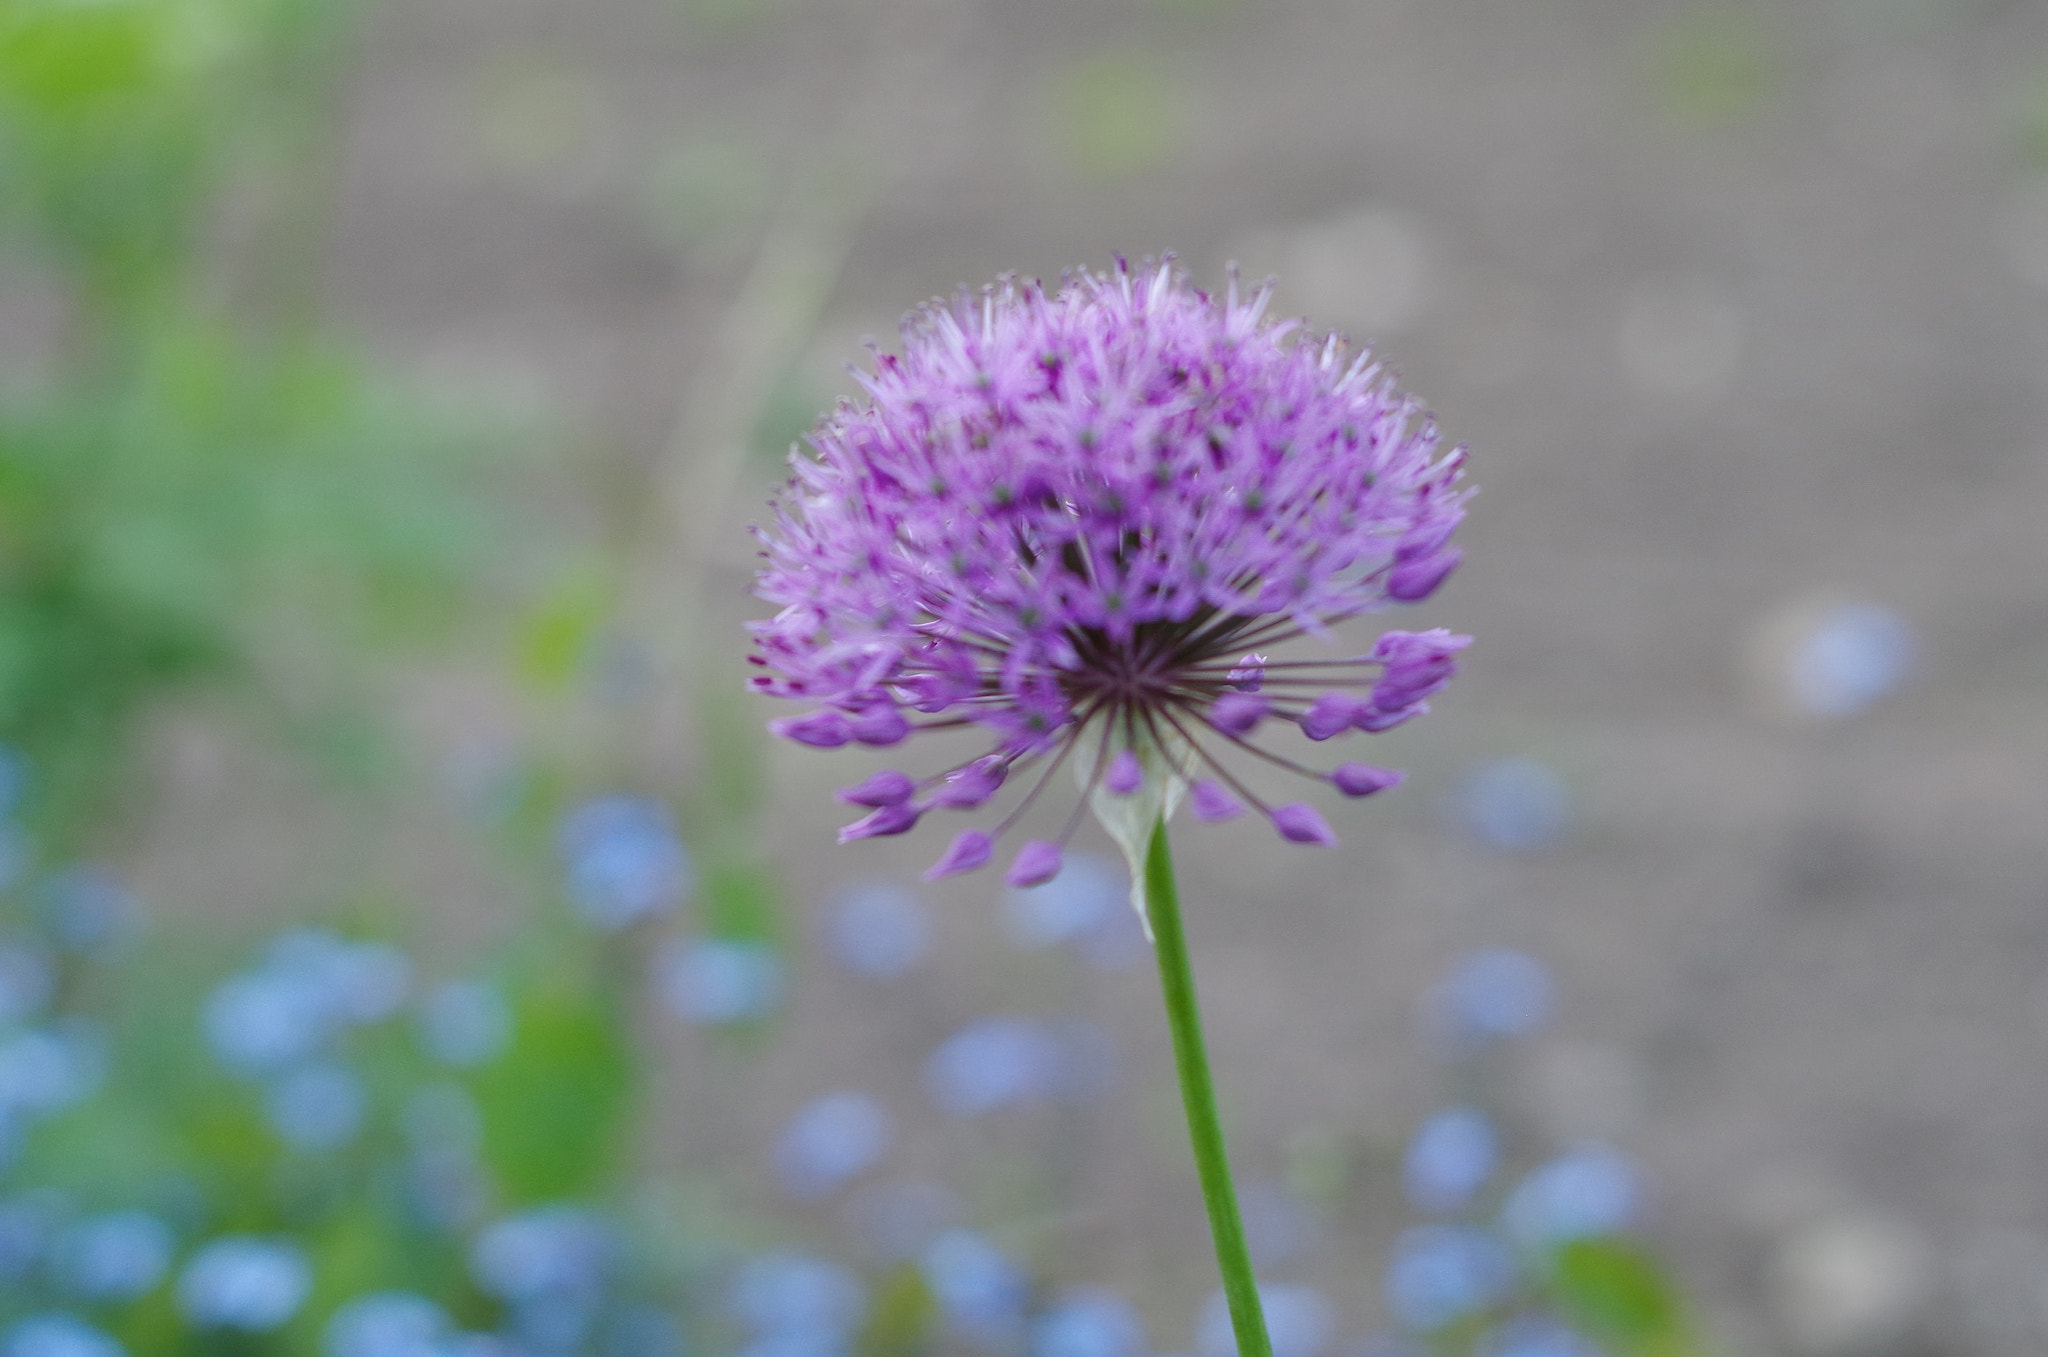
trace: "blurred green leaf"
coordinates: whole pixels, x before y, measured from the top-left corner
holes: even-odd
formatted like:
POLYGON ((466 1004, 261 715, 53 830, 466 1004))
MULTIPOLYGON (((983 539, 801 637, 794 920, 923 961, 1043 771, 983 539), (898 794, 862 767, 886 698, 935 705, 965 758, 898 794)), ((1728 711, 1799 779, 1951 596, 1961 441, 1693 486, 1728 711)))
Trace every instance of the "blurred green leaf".
POLYGON ((1175 79, 1149 54, 1105 52, 1086 58, 1056 75, 1049 93, 1060 142, 1073 164, 1092 178, 1108 178, 1141 172, 1156 167, 1181 145, 1187 117, 1187 102, 1175 79))
MULTIPOLYGON (((303 324, 254 323, 218 299, 239 289, 202 277, 224 198, 242 175, 278 176, 272 224, 295 242, 317 237, 317 221, 301 220, 323 158, 308 151, 360 0, 13 0, 0 7, 0 246, 44 265, 62 298, 65 326, 44 386, 0 398, 0 740, 22 747, 38 768, 36 816, 62 853, 78 825, 103 808, 137 719, 154 699, 197 682, 240 684, 245 707, 274 709, 294 731, 337 729, 363 654, 378 643, 446 628, 455 596, 481 569, 475 440, 303 324)), ((281 254, 279 287, 298 294, 313 263, 298 243, 281 254)), ((354 732, 330 744, 359 775, 370 743, 354 732)), ((236 257, 281 253, 254 241, 236 257)))
POLYGON ((41 0, 16 0, 0 11, 0 201, 56 259, 89 279, 92 290, 106 295, 141 285, 181 255, 207 185, 208 153, 220 114, 214 95, 238 57, 235 28, 219 4, 130 0, 84 5, 41 0))
POLYGON ((1660 1263, 1634 1243, 1620 1238, 1603 1237, 1570 1241, 1554 1251, 1548 1283, 1551 1303, 1570 1321, 1582 1327, 1620 1357, 1685 1357, 1698 1351, 1677 1288, 1660 1263))
POLYGON ((257 144, 298 133, 305 121, 299 114, 326 88, 319 74, 349 49, 340 39, 358 0, 12 0, 0 9, 0 218, 10 222, 79 283, 91 309, 120 309, 153 300, 166 284, 189 271, 207 212, 232 168, 257 144))
POLYGON ((487 59, 475 89, 475 107, 482 150, 488 162, 518 176, 538 176, 561 170, 585 155, 606 124, 604 90, 589 72, 552 51, 528 48, 502 51, 487 59))
POLYGON ((518 663, 520 677, 539 691, 557 694, 568 691, 582 676, 596 642, 610 623, 617 600, 616 586, 607 573, 587 566, 564 575, 542 596, 520 628, 518 663))
POLYGON ((1303 1202, 1319 1209, 1333 1212, 1339 1208, 1352 1188, 1358 1169, 1356 1148, 1343 1135, 1327 1125, 1312 1124, 1303 1128, 1291 1137, 1286 1147, 1283 1178, 1289 1190, 1303 1202))
POLYGON ((715 857, 706 865, 700 887, 700 908, 707 933, 723 939, 763 942, 775 947, 782 944, 780 892, 772 867, 753 860, 719 861, 715 857))
POLYGON ((296 1232, 307 1249, 314 1280, 313 1292, 282 1335, 289 1352, 323 1352, 322 1330, 334 1311, 346 1302, 380 1292, 399 1291, 435 1296, 455 1311, 480 1309, 460 1251, 448 1249, 446 1237, 428 1236, 409 1224, 401 1179, 391 1175, 342 1200, 334 1212, 296 1232))
MULTIPOLYGON (((384 393, 347 354, 311 341, 245 342, 215 325, 166 320, 137 335, 137 349, 120 371, 0 414, 0 739, 25 749, 56 800, 84 810, 111 776, 133 722, 151 699, 196 681, 232 680, 275 693, 294 721, 310 719, 309 694, 339 717, 351 670, 345 658, 444 621, 483 557, 484 518, 466 484, 475 457, 443 419, 384 393)), ((357 731, 335 745, 358 770, 368 744, 357 731)))
POLYGON ((394 1237, 388 1209, 374 1199, 358 1197, 305 1238, 314 1278, 314 1290, 290 1330, 290 1335, 309 1351, 316 1350, 321 1323, 339 1305, 356 1296, 398 1286, 417 1290, 426 1279, 411 1275, 403 1268, 404 1250, 394 1237))
POLYGON ((50 1119, 13 1171, 19 1177, 65 1189, 95 1203, 120 1204, 147 1199, 166 1179, 188 1167, 180 1145, 161 1119, 162 1108, 135 1090, 116 1085, 50 1119))
POLYGON ((1666 113, 1682 121, 1713 124, 1735 120, 1760 110, 1776 92, 1780 80, 1781 42, 1776 28, 1763 13, 1742 5, 1704 4, 1680 12, 1656 29, 1649 46, 1649 71, 1655 97, 1666 113))
POLYGON ((934 1350, 933 1326, 938 1314, 937 1304, 917 1267, 905 1266, 897 1268, 882 1282, 866 1322, 856 1342, 854 1351, 862 1357, 912 1357, 934 1350))
POLYGON ((179 1353, 185 1350, 189 1341, 184 1320, 176 1304, 173 1285, 168 1279, 131 1306, 108 1327, 114 1337, 123 1343, 128 1351, 140 1353, 179 1353))
POLYGON ((483 1115, 482 1155, 509 1206, 533 1205, 599 1191, 612 1179, 627 1144, 628 1122, 636 1102, 633 1064, 614 997, 565 957, 541 970, 515 991, 513 1040, 509 1051, 476 1074, 473 1088, 483 1115))
POLYGON ((768 736, 747 695, 732 686, 704 685, 698 696, 699 727, 704 744, 702 791, 696 799, 697 819, 715 857, 747 842, 747 833, 765 808, 767 793, 768 736))

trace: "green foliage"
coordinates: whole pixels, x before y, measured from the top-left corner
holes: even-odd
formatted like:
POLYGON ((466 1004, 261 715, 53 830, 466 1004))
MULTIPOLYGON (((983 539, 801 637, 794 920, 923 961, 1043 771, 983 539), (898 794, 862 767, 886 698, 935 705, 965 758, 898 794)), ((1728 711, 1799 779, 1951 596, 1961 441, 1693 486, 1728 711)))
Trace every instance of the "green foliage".
POLYGON ((1603 1236, 1570 1241, 1558 1247, 1551 1256, 1547 1280, 1548 1298, 1560 1314, 1597 1339, 1615 1357, 1689 1357, 1698 1351, 1679 1291, 1658 1260, 1634 1241, 1619 1237, 1603 1236))
POLYGON ((28 753, 43 774, 46 811, 61 823, 90 813, 123 753, 134 720, 153 696, 199 680, 286 678, 315 693, 338 656, 444 618, 451 591, 478 558, 482 523, 460 498, 453 438, 375 387, 346 354, 312 342, 285 342, 262 348, 213 326, 187 324, 149 333, 121 374, 0 415, 0 739, 28 753))
POLYGON ((69 838, 101 811, 138 719, 158 696, 200 682, 238 681, 245 706, 265 710, 308 743, 356 753, 369 745, 323 709, 342 700, 355 656, 376 643, 446 620, 454 588, 475 571, 482 532, 467 454, 475 444, 296 315, 316 260, 289 257, 317 237, 290 209, 326 164, 312 147, 355 0, 15 0, 0 9, 0 251, 42 268, 60 300, 63 334, 45 360, 42 384, 0 395, 0 740, 28 753, 38 770, 37 818, 69 838), (203 265, 224 194, 260 180, 269 209, 236 257, 246 271, 279 254, 289 277, 214 279, 203 265))
POLYGON ((729 860, 708 865, 700 891, 701 906, 709 932, 715 937, 773 943, 779 940, 779 894, 774 874, 766 864, 747 860, 729 860))
POLYGON ((616 583, 607 572, 593 567, 566 574, 544 593, 521 624, 518 642, 518 672, 523 681, 538 692, 559 697, 585 676, 590 658, 612 621, 617 599, 616 583))
POLYGON ((518 990, 514 1003, 514 1041, 509 1055, 477 1074, 473 1089, 483 1116, 482 1155, 511 1205, 529 1205, 593 1193, 614 1179, 628 1145, 629 1116, 635 1111, 632 1055, 625 1042, 614 996, 583 978, 584 968, 567 963, 543 968, 518 990))
POLYGON ((910 1357, 932 1351, 942 1317, 936 1301, 918 1269, 904 1265, 881 1281, 872 1310, 854 1347, 859 1357, 910 1357))
POLYGON ((355 8, 353 0, 102 0, 86 5, 55 0, 15 0, 0 10, 0 208, 10 226, 70 276, 89 306, 150 294, 187 271, 223 176, 250 141, 291 126, 290 105, 307 97, 307 66, 328 59, 339 26, 355 8))
POLYGON ((500 52, 486 63, 474 90, 478 135, 487 161, 513 178, 543 180, 569 169, 604 133, 607 118, 603 90, 586 70, 544 49, 514 49, 500 52))
POLYGON ((68 5, 32 2, 9 5, 0 21, 0 197, 19 228, 98 293, 134 289, 173 267, 189 250, 189 235, 215 165, 213 152, 226 113, 218 92, 248 56, 247 42, 222 3, 205 0, 68 5))
POLYGON ((1703 4, 1684 11, 1664 23, 1652 37, 1649 50, 1650 75, 1656 100, 1668 114, 1679 121, 1706 124, 1724 123, 1758 112, 1775 93, 1779 83, 1780 36, 1762 13, 1739 5, 1703 4))
POLYGON ((768 758, 768 738, 747 697, 735 690, 712 689, 702 694, 698 700, 699 726, 705 746, 702 805, 698 818, 704 821, 708 850, 730 850, 735 840, 741 838, 767 808, 766 766, 768 758))
POLYGON ((1051 94, 1059 142, 1074 165, 1090 178, 1107 179, 1154 169, 1179 148, 1186 125, 1186 99, 1177 82, 1150 56, 1134 53, 1103 53, 1080 61, 1057 76, 1051 94))

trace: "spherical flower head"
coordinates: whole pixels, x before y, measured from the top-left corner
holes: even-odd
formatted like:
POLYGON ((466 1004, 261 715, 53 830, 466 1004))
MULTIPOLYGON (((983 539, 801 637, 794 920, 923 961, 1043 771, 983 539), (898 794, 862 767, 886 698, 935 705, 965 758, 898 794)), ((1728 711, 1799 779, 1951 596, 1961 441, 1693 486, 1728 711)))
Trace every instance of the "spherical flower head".
POLYGON ((977 726, 994 747, 924 778, 889 770, 841 794, 871 812, 841 837, 906 833, 930 810, 978 810, 1009 785, 1024 787, 1000 824, 960 832, 933 874, 977 869, 1063 763, 1073 766, 1087 790, 1058 840, 1026 843, 1011 876, 1042 880, 1085 805, 1120 823, 1168 813, 1192 784, 1199 819, 1228 820, 1241 799, 1292 842, 1328 845, 1336 836, 1306 803, 1269 806, 1220 755, 1238 747, 1356 797, 1365 791, 1356 764, 1315 772, 1250 741, 1255 728, 1293 725, 1314 742, 1390 728, 1426 711, 1468 637, 1388 631, 1369 655, 1326 660, 1273 658, 1272 649, 1304 635, 1327 637, 1334 622, 1429 597, 1460 560, 1450 537, 1464 514, 1463 449, 1442 450, 1435 422, 1370 356, 1265 315, 1270 290, 1214 296, 1188 285, 1171 263, 1070 276, 1057 294, 1013 279, 910 316, 899 355, 877 354, 860 402, 844 403, 814 430, 769 528, 756 591, 780 612, 754 626, 757 691, 806 704, 776 732, 811 747, 891 746, 924 729, 977 726))

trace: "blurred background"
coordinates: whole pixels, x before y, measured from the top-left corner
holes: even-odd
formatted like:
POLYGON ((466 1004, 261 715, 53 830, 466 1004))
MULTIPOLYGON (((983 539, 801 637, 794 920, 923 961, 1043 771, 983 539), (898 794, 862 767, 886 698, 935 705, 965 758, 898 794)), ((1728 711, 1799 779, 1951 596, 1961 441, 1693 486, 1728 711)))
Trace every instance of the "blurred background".
POLYGON ((992 279, 1174 251, 1200 284, 1277 275, 1280 308, 1374 344, 1474 452, 1467 567, 1405 623, 1479 637, 1432 719, 1374 739, 1408 785, 1342 816, 1339 854, 1287 849, 1244 822, 1180 835, 1192 936, 1229 1128, 1280 1357, 2016 1357, 2048 1351, 2048 532, 2048 7, 2022 0, 1033 0, 0 0, 0 1355, 397 1357, 878 1357, 914 1353, 1230 1357, 1150 963, 1106 840, 1029 893, 983 877, 921 886, 933 840, 832 844, 858 756, 770 746, 742 685, 754 521, 792 444, 911 305, 992 279))

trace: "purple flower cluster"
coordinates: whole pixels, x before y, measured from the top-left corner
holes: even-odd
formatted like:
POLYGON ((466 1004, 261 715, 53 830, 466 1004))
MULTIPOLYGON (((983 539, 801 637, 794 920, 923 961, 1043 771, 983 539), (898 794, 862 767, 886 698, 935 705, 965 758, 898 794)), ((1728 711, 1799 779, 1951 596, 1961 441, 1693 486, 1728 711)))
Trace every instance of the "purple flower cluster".
POLYGON ((999 826, 961 832, 929 875, 976 869, 1070 756, 1089 790, 1057 839, 1024 843, 1008 874, 1013 884, 1034 885, 1059 871, 1063 844, 1090 799, 1187 790, 1197 818, 1221 822, 1254 805, 1291 842, 1334 844, 1332 830, 1307 802, 1267 805, 1212 748, 1231 745, 1359 797, 1394 786, 1401 774, 1357 762, 1314 772, 1251 741, 1262 724, 1290 722, 1312 741, 1389 729, 1427 710, 1469 639, 1442 631, 1384 633, 1369 654, 1339 659, 1270 659, 1270 649, 1356 615, 1429 597, 1461 559, 1449 538, 1463 516, 1462 449, 1441 451, 1435 421, 1368 356, 1265 316, 1270 290, 1214 297, 1187 284, 1171 265, 1071 276, 1056 296, 1017 280, 917 312, 905 324, 902 355, 877 354, 863 404, 843 404, 812 432, 765 542, 757 593, 781 611, 754 626, 758 691, 811 704, 810 712, 773 723, 777 734, 813 747, 894 746, 916 731, 974 726, 994 739, 987 751, 926 778, 886 770, 839 794, 869 813, 843 830, 841 841, 906 832, 931 810, 977 810, 1028 768, 1037 778, 999 826))

